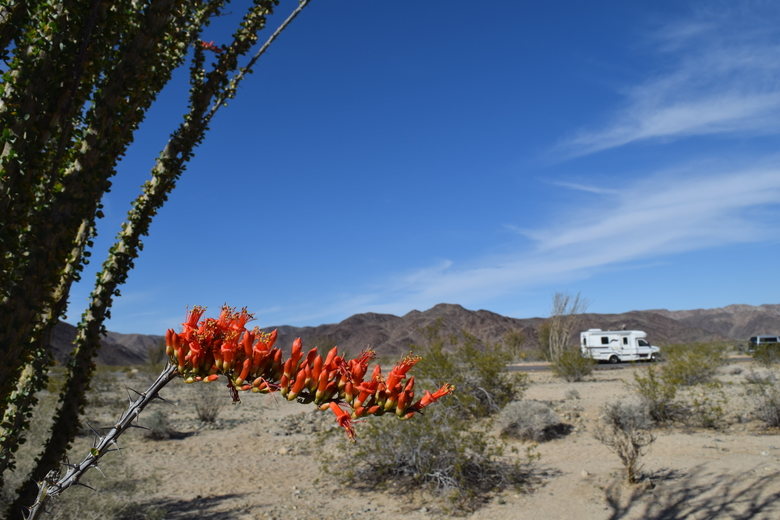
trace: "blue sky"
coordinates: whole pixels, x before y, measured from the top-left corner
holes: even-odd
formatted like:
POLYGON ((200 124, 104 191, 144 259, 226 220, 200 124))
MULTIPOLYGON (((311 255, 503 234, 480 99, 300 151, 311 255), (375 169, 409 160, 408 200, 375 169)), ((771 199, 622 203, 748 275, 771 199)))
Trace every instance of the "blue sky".
MULTIPOLYGON (((516 317, 546 316, 555 292, 582 293, 593 312, 717 307, 734 303, 779 303, 776 265, 780 247, 780 7, 774 2, 513 2, 315 0, 264 56, 231 105, 223 109, 145 242, 145 248, 113 309, 108 328, 119 332, 160 333, 181 323, 187 306, 248 306, 262 326, 331 324, 359 312, 404 313, 446 302, 516 317)), ((69 321, 75 321, 85 305, 95 271, 157 154, 183 111, 186 80, 181 74, 166 88, 148 116, 105 201, 106 210, 92 264, 70 298, 69 321)), ((226 16, 205 35, 219 43, 225 40, 230 21, 226 16)), ((283 1, 279 12, 291 10, 295 2, 283 1)))

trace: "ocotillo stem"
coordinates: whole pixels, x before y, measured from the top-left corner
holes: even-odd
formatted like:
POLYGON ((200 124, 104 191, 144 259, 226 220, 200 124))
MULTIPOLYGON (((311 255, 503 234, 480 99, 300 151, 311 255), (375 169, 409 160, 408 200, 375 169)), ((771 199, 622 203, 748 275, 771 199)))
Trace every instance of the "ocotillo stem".
POLYGON ((133 422, 150 402, 155 399, 162 388, 178 375, 176 371, 176 366, 169 363, 151 386, 129 405, 113 428, 103 436, 98 438, 95 445, 80 463, 69 466, 65 474, 60 477, 58 473, 52 470, 43 481, 39 483, 39 491, 35 502, 30 508, 27 520, 33 520, 38 519, 48 498, 56 496, 69 487, 78 483, 83 474, 92 467, 96 467, 98 461, 106 453, 114 450, 109 447, 114 444, 119 436, 132 426, 133 422))

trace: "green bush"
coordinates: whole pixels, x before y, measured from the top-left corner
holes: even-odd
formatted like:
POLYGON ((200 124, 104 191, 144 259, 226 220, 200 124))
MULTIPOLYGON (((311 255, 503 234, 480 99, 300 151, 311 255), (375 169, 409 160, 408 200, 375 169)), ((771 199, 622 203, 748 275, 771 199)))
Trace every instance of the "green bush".
POLYGON ((423 358, 416 367, 417 377, 422 380, 429 380, 435 388, 449 382, 455 386, 456 392, 447 398, 448 405, 457 406, 463 414, 473 417, 485 417, 496 413, 510 402, 521 398, 527 385, 527 375, 518 372, 511 373, 506 371, 506 366, 511 360, 511 352, 502 345, 483 345, 473 336, 463 331, 460 338, 452 337, 446 340, 439 335, 437 327, 427 330, 429 341, 427 346, 413 348, 423 358))
POLYGON ((323 469, 343 482, 364 489, 390 489, 403 494, 421 490, 443 499, 440 507, 451 508, 450 513, 457 512, 465 513, 476 509, 488 493, 526 482, 529 474, 527 463, 521 463, 516 456, 508 461, 502 457, 504 450, 503 444, 491 438, 484 429, 472 427, 471 421, 465 420, 456 407, 443 405, 443 400, 423 416, 400 422, 394 417, 384 416, 362 424, 355 444, 348 445, 342 441, 338 442, 336 450, 324 450, 327 454, 321 460, 323 469))
POLYGON ((634 383, 631 385, 636 392, 642 405, 651 419, 657 423, 667 423, 679 416, 680 406, 674 401, 677 394, 678 385, 669 382, 654 366, 650 366, 642 373, 637 371, 634 375, 634 383))
POLYGON ((758 363, 766 367, 772 366, 780 361, 780 343, 763 343, 756 346, 753 351, 753 359, 758 363))
POLYGON ((349 445, 342 440, 332 441, 327 433, 325 442, 333 442, 334 447, 320 450, 323 470, 347 484, 368 489, 382 489, 390 487, 398 493, 424 492, 442 498, 442 508, 451 507, 450 513, 466 513, 476 508, 490 492, 528 483, 530 458, 504 457, 505 443, 488 434, 492 422, 484 418, 500 411, 506 404, 520 397, 525 389, 527 376, 505 372, 509 354, 502 346, 483 346, 471 335, 464 333, 459 337, 442 338, 435 327, 428 330, 429 345, 414 350, 423 357, 415 368, 419 385, 435 387, 445 383, 455 384, 455 392, 406 422, 387 416, 360 423, 357 443, 349 445))
POLYGON ((727 400, 720 382, 714 379, 717 369, 724 363, 725 357, 724 349, 714 344, 694 344, 692 345, 678 345, 667 348, 665 354, 667 361, 660 369, 652 366, 648 367, 645 371, 635 373, 632 386, 651 419, 660 424, 681 420, 692 426, 717 429, 723 427, 726 412, 725 407, 727 400), (684 398, 679 397, 685 388, 684 398))
POLYGON ((556 358, 552 362, 552 370, 558 376, 569 382, 577 382, 581 381, 592 373, 595 362, 591 359, 583 356, 578 349, 569 349, 564 351, 556 358))
POLYGON ((710 343, 694 343, 696 344, 674 345, 665 348, 664 356, 667 361, 663 368, 663 379, 671 384, 682 386, 689 386, 709 382, 715 374, 718 368, 724 364, 726 357, 726 353, 722 346, 710 343))
POLYGON ((716 381, 711 382, 696 386, 692 389, 687 403, 685 416, 688 423, 693 426, 712 429, 723 429, 726 424, 725 420, 727 399, 720 382, 716 381))

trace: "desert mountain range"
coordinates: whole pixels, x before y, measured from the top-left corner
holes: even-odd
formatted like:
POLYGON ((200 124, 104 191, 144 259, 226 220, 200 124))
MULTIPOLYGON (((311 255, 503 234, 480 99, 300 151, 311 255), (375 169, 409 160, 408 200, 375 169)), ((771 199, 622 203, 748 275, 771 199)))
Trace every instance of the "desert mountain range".
MULTIPOLYGON (((501 343, 511 332, 522 339, 521 348, 532 355, 538 347, 537 333, 545 318, 511 318, 484 310, 471 311, 455 304, 439 304, 425 311, 414 310, 402 316, 372 313, 356 314, 338 323, 307 327, 280 326, 266 329, 279 328, 279 345, 289 346, 295 337, 302 337, 306 346, 330 347, 336 345, 350 353, 355 353, 367 347, 373 347, 380 356, 396 356, 407 352, 415 345, 423 345, 426 339, 425 331, 432 326, 437 326, 444 337, 466 331, 487 345, 501 343)), ((756 305, 730 305, 723 308, 670 311, 666 309, 635 311, 618 314, 580 314, 578 330, 598 328, 605 330, 634 329, 646 331, 652 344, 662 346, 666 344, 727 340, 739 343, 756 334, 780 334, 780 304, 756 305)), ((162 345, 163 336, 109 332, 104 339, 98 358, 99 363, 114 365, 138 364, 147 361, 149 349, 162 345)), ((75 335, 75 327, 66 323, 60 323, 53 332, 50 344, 56 359, 63 363, 71 349, 70 344, 75 335)))

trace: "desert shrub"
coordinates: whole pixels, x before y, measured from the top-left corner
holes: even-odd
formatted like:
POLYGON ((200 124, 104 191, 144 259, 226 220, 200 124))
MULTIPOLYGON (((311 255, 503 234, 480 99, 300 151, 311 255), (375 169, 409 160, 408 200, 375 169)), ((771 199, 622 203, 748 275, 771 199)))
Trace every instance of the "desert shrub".
POLYGON ((522 464, 517 457, 507 460, 502 457, 504 447, 502 443, 491 438, 484 429, 472 427, 471 421, 463 417, 456 406, 442 405, 411 421, 399 421, 394 417, 386 416, 361 424, 358 442, 349 445, 343 441, 337 442, 335 450, 322 450, 321 460, 323 470, 345 483, 365 489, 392 489, 399 493, 423 491, 442 499, 442 508, 449 501, 452 513, 473 511, 482 502, 487 493, 524 483, 528 476, 527 462, 522 464))
POLYGON ((727 399, 720 382, 716 381, 711 382, 699 385, 691 389, 686 408, 686 421, 689 425, 703 428, 716 429, 720 429, 724 428, 726 424, 725 420, 727 399))
POLYGON ((752 372, 746 377, 745 388, 745 394, 752 406, 751 415, 755 418, 763 422, 770 427, 780 427, 780 387, 778 386, 776 377, 771 373, 763 375, 752 372))
POLYGON ((632 386, 639 398, 641 404, 650 418, 657 423, 665 423, 674 420, 679 414, 679 405, 674 401, 677 393, 677 385, 669 382, 663 376, 655 367, 649 366, 644 372, 635 372, 632 386))
POLYGON ((145 416, 143 423, 143 426, 146 428, 145 433, 146 438, 154 440, 162 440, 169 439, 175 433, 171 427, 166 414, 159 410, 155 410, 145 416))
POLYGON ((756 371, 751 369, 745 376, 745 383, 750 385, 753 384, 774 384, 777 380, 777 379, 774 373, 770 371, 756 371))
POLYGON ((465 513, 477 507, 488 493, 527 482, 530 459, 504 458, 505 443, 488 435, 491 421, 474 421, 496 413, 507 404, 522 395, 528 378, 524 375, 508 373, 504 370, 509 354, 502 346, 483 346, 468 334, 445 339, 440 336, 437 328, 429 328, 427 346, 415 349, 423 358, 417 366, 417 378, 437 386, 447 382, 455 385, 455 392, 438 402, 435 408, 409 421, 399 421, 392 415, 360 423, 357 443, 349 445, 340 439, 331 448, 320 450, 322 469, 346 483, 369 489, 380 489, 390 486, 399 493, 421 490, 449 501, 458 513, 465 513))
POLYGON ((88 405, 94 407, 106 406, 107 407, 116 407, 123 406, 127 401, 127 391, 122 385, 117 383, 121 380, 118 374, 116 367, 98 365, 90 383, 91 391, 88 396, 88 405))
POLYGON ((727 372, 730 375, 739 375, 743 373, 743 368, 739 366, 730 366, 727 372))
POLYGON ((428 345, 421 347, 415 347, 414 351, 422 356, 422 361, 416 366, 418 378, 430 380, 435 387, 450 382, 458 390, 447 399, 448 403, 460 407, 461 413, 473 417, 484 417, 498 412, 508 403, 521 397, 527 385, 527 375, 520 373, 510 373, 505 370, 507 364, 511 359, 511 353, 501 345, 483 345, 473 336, 465 332, 459 337, 453 337, 446 340, 440 336, 435 326, 428 330, 428 345))
POLYGON ((579 382, 592 373, 594 364, 592 359, 582 356, 578 348, 565 350, 552 360, 552 370, 558 376, 569 382, 579 382))
POLYGON ((667 361, 663 368, 663 379, 672 384, 683 386, 690 386, 710 381, 720 366, 724 364, 726 356, 723 347, 717 344, 707 343, 694 343, 696 344, 674 345, 665 348, 664 356, 667 361))
POLYGON ((521 330, 513 330, 505 333, 503 340, 503 344, 508 353, 510 361, 524 361, 528 356, 528 352, 524 350, 525 336, 521 330))
POLYGON ((763 343, 756 346, 755 347, 752 355, 754 360, 761 365, 767 367, 774 365, 780 361, 780 343, 763 343))
POLYGON ((165 347, 164 343, 160 343, 162 344, 150 346, 147 350, 147 357, 150 367, 158 371, 167 360, 167 357, 165 353, 165 347))
POLYGON ((645 409, 641 404, 622 402, 611 402, 603 406, 599 424, 594 432, 596 439, 616 453, 624 467, 627 481, 633 483, 639 480, 641 468, 640 459, 645 453, 644 449, 656 440, 650 429, 652 422, 645 409))
POLYGON ((572 388, 572 389, 567 390, 565 395, 565 399, 570 400, 579 400, 581 397, 578 391, 577 390, 572 388))
POLYGON ((499 431, 502 435, 528 441, 541 442, 564 436, 571 431, 571 426, 563 423, 557 414, 547 404, 537 401, 524 400, 512 402, 504 408, 497 419, 499 431))
POLYGON ((201 389, 193 396, 194 404, 197 416, 201 423, 214 424, 220 412, 227 402, 224 392, 218 391, 221 390, 220 385, 213 384, 201 389))

